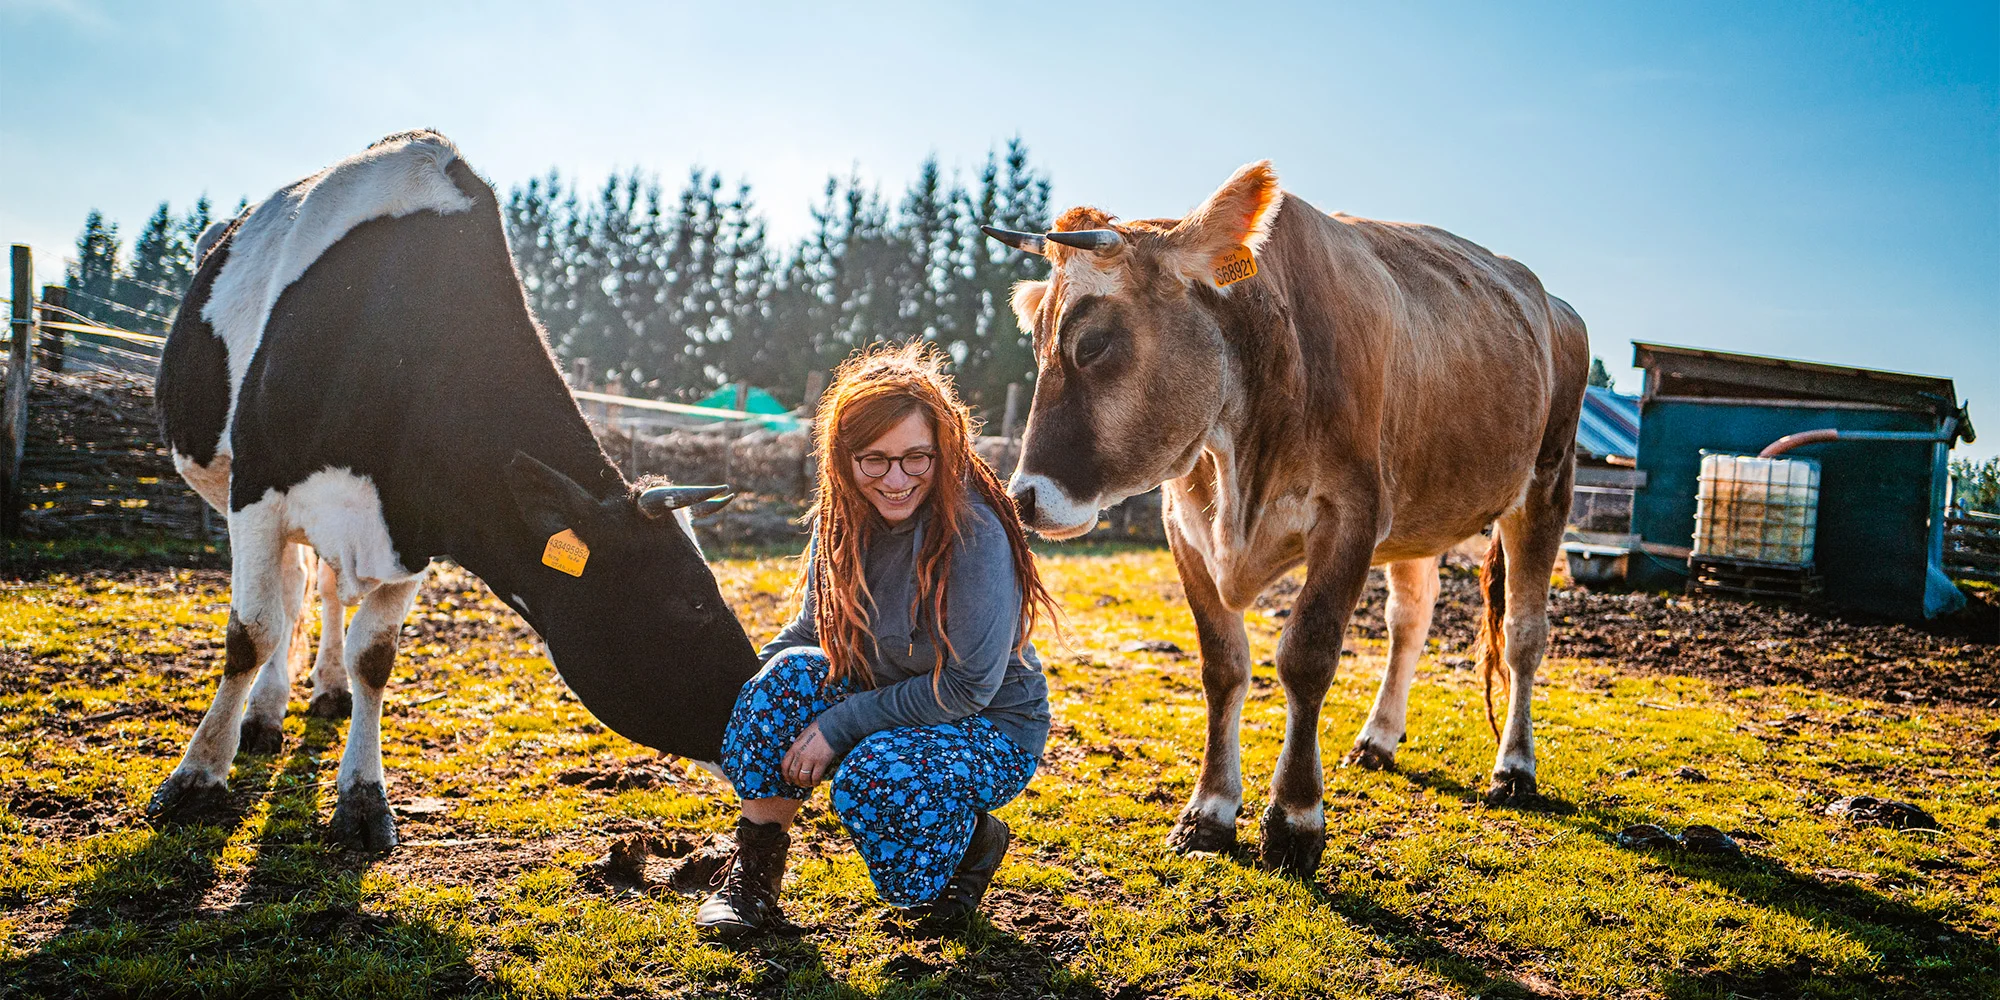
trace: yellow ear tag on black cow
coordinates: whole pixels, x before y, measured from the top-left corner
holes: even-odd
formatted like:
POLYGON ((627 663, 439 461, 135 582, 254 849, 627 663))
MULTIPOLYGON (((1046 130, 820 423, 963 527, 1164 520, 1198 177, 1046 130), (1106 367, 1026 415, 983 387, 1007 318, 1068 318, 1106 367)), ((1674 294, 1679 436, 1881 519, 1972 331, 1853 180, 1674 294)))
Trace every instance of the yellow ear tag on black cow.
POLYGON ((583 573, 589 554, 588 546, 569 528, 549 537, 542 558, 543 564, 575 577, 580 577, 583 573))
POLYGON ((1238 246, 1217 256, 1213 261, 1213 280, 1218 287, 1225 287, 1252 277, 1258 273, 1254 255, 1250 250, 1242 246, 1238 246))

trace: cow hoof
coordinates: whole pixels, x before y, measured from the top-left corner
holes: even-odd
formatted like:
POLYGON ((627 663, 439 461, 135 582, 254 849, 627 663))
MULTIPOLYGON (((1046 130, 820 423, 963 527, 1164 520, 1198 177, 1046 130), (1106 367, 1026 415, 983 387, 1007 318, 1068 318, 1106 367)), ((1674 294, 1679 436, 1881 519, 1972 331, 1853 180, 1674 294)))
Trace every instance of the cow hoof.
POLYGON ((195 776, 175 774, 163 782, 152 797, 146 809, 147 818, 165 824, 191 823, 213 818, 227 811, 229 804, 229 795, 226 783, 195 776))
POLYGON ((1343 766, 1359 766, 1368 770, 1387 771, 1394 769, 1394 750, 1384 751, 1364 742, 1356 742, 1343 760, 1343 766))
POLYGON ((398 842, 396 827, 382 784, 366 783, 343 789, 339 795, 328 833, 329 839, 336 844, 347 849, 373 852, 386 851, 395 847, 398 842))
POLYGON ((1490 806, 1515 806, 1531 803, 1538 799, 1536 776, 1528 772, 1510 770, 1495 772, 1483 800, 1490 806))
POLYGON ((240 729, 238 753, 270 755, 282 751, 284 744, 283 732, 279 724, 258 719, 245 717, 240 729))
POLYGON ((1274 803, 1264 812, 1261 849, 1261 862, 1264 867, 1301 879, 1310 879, 1316 872, 1324 850, 1325 838, 1324 827, 1308 828, 1293 819, 1274 803))
POLYGON ((1237 833, 1234 823, 1224 824, 1206 812, 1189 807, 1183 811, 1166 837, 1167 847, 1179 854, 1207 853, 1226 854, 1234 850, 1237 843, 1237 833))
POLYGON ((311 698, 308 708, 308 715, 315 718, 332 719, 347 718, 352 712, 352 699, 350 691, 343 686, 318 692, 311 698))

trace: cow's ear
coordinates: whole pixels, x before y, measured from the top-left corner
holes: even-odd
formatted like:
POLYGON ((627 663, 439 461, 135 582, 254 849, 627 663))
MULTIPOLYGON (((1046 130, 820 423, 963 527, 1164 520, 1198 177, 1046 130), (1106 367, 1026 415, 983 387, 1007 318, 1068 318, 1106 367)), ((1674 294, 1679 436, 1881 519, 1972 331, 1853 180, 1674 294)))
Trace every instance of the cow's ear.
POLYGON ((1242 166, 1200 206, 1167 233, 1168 264, 1190 281, 1203 281, 1222 288, 1246 275, 1241 262, 1230 263, 1247 251, 1254 256, 1268 237, 1283 200, 1277 177, 1268 160, 1242 166))
POLYGON ((1049 282, 1045 280, 1026 280, 1015 283, 1012 290, 1011 303, 1020 330, 1031 333, 1034 331, 1037 317, 1049 288, 1049 282))
POLYGON ((543 535, 553 535, 567 528, 574 528, 588 522, 599 504, 573 480, 524 452, 516 451, 505 472, 507 486, 525 523, 534 531, 543 535))

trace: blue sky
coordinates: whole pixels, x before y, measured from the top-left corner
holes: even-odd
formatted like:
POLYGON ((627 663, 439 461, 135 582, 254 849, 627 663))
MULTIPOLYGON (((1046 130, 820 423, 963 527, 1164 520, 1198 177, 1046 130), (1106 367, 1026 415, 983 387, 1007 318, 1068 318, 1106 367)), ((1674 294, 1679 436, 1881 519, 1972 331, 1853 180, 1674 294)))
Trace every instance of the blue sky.
POLYGON ((1057 204, 1094 203, 1125 217, 1180 214, 1246 160, 1272 158, 1288 190, 1323 209, 1438 224, 1527 263, 1581 312, 1624 391, 1637 391, 1629 341, 1651 340, 1952 376, 1987 436, 1961 454, 2000 454, 2000 4, 1326 4, 1278 5, 1162 4, 972 5, 412 3, 101 3, 1 0, 0 240, 35 244, 52 280, 90 207, 102 208, 129 236, 159 200, 256 198, 392 131, 420 125, 444 129, 478 168, 505 186, 555 166, 588 180, 637 165, 673 182, 694 163, 751 180, 779 238, 797 235, 825 175, 856 168, 894 190, 929 152, 969 175, 990 147, 1019 132, 1054 179, 1057 204))

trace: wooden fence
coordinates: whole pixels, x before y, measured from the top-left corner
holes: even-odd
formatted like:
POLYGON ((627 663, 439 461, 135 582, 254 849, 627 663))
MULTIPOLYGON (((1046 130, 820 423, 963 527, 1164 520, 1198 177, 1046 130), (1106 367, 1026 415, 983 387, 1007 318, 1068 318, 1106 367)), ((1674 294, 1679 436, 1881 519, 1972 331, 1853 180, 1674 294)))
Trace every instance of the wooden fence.
POLYGON ((1953 578, 2000 582, 2000 515, 1964 510, 1954 510, 1947 513, 1945 521, 1944 563, 1947 571, 1953 578))
MULTIPOLYGON (((34 296, 30 248, 16 245, 12 252, 13 285, 0 430, 0 537, 157 536, 221 540, 227 526, 178 476, 158 427, 153 391, 165 338, 159 334, 115 328, 70 310, 63 287, 47 286, 34 296)), ((776 421, 771 415, 711 409, 594 391, 575 370, 576 394, 606 453, 631 477, 654 473, 682 482, 725 482, 748 496, 705 525, 711 535, 725 542, 782 543, 803 537, 797 521, 814 482, 807 413, 776 421), (682 428, 661 425, 660 418, 717 422, 682 428)), ((1148 494, 1110 511, 1094 537, 1162 541, 1157 494, 1148 494)), ((1003 475, 1015 465, 1022 393, 1011 386, 1003 435, 978 438, 977 449, 1003 475)), ((138 317, 166 329, 171 317, 144 315, 138 317)))
MULTIPOLYGON (((159 433, 152 392, 165 337, 97 323, 68 308, 66 289, 46 285, 38 298, 33 294, 31 250, 16 244, 11 252, 12 282, 4 422, 0 427, 0 530, 6 537, 141 536, 220 537, 222 522, 180 479, 159 433)), ((168 317, 147 317, 165 326, 168 317)))

